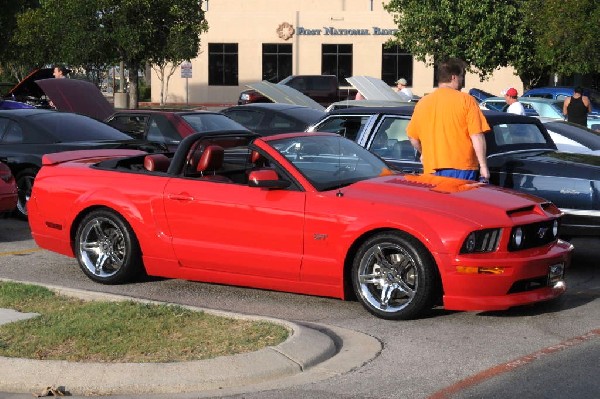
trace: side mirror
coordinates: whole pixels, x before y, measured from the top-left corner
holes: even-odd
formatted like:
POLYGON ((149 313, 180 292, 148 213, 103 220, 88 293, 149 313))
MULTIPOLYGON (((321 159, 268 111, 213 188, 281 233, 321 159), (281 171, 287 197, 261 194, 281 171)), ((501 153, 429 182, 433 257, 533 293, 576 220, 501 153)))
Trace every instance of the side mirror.
POLYGON ((289 187, 290 182, 285 180, 280 180, 276 172, 272 169, 261 169, 259 170, 251 171, 249 175, 248 185, 251 187, 257 187, 269 189, 283 189, 289 187))

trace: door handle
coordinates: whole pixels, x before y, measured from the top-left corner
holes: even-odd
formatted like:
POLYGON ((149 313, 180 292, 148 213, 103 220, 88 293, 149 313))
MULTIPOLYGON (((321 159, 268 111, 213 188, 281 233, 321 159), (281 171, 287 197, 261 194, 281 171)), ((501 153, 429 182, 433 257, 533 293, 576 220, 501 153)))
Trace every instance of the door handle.
POLYGON ((168 195, 168 199, 176 201, 193 201, 194 199, 194 197, 186 193, 181 193, 179 194, 170 194, 168 195))

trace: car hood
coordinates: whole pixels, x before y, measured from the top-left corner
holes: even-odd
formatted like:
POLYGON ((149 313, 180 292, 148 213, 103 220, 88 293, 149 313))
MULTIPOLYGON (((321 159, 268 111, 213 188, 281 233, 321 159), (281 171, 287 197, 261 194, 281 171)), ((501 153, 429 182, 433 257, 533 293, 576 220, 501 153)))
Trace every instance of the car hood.
POLYGON ((28 99, 41 99, 46 96, 53 104, 57 110, 67 112, 72 112, 92 117, 93 119, 103 120, 109 117, 114 111, 114 107, 109 103, 96 86, 91 83, 82 80, 63 78, 65 79, 57 79, 53 78, 53 68, 40 68, 35 70, 12 88, 7 94, 7 98, 16 99, 19 101, 24 101, 28 99))
POLYGON ((395 102, 410 102, 412 99, 404 93, 396 92, 382 80, 380 79, 368 76, 353 76, 345 79, 368 100, 390 101, 395 102))
POLYGON ((75 79, 68 79, 64 78, 58 79, 53 78, 38 80, 35 82, 52 102, 58 111, 72 112, 85 115, 101 121, 104 120, 114 113, 114 108, 95 85, 89 82, 75 79))
POLYGON ((502 224, 507 222, 507 218, 516 213, 530 212, 535 213, 533 208, 537 205, 544 204, 544 208, 550 210, 558 216, 561 212, 546 200, 535 196, 482 183, 431 175, 393 175, 362 181, 342 189, 345 196, 360 197, 366 200, 378 199, 386 203, 407 206, 416 210, 425 210, 453 216, 479 225, 484 218, 487 223, 495 223, 502 224))
POLYGON ((266 81, 253 83, 245 85, 258 92, 275 103, 291 104, 309 107, 318 110, 323 111, 325 108, 311 98, 291 87, 283 84, 277 84, 266 81))
POLYGON ((39 68, 32 72, 18 83, 14 87, 8 91, 7 95, 13 98, 19 98, 32 97, 39 98, 45 95, 44 91, 35 83, 37 80, 53 78, 53 68, 39 68))

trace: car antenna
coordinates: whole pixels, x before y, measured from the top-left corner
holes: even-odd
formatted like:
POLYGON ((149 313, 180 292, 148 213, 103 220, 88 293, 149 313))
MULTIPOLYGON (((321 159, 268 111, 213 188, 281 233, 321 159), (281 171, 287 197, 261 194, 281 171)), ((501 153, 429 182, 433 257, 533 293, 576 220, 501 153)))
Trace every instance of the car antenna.
MULTIPOLYGON (((341 139, 343 139, 339 136, 337 137, 338 151, 338 171, 342 170, 341 169, 341 139)), ((336 194, 337 197, 342 197, 345 195, 344 194, 341 189, 341 187, 338 187, 338 190, 336 194)))

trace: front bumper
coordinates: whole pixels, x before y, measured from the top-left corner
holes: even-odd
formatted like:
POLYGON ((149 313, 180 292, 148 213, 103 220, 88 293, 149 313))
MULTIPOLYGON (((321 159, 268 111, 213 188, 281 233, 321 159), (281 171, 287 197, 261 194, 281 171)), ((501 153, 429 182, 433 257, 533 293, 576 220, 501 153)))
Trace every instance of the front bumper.
POLYGON ((562 265, 565 271, 570 265, 573 246, 567 242, 560 240, 545 247, 521 251, 499 253, 488 256, 484 254, 465 256, 460 256, 455 259, 448 259, 447 267, 440 270, 444 287, 443 306, 449 310, 477 310, 482 311, 503 310, 516 306, 529 304, 553 299, 563 294, 566 290, 564 279, 554 278, 551 282, 548 278, 550 268, 555 265, 562 265), (500 274, 465 274, 458 271, 458 266, 475 267, 500 268, 504 271, 500 274))

